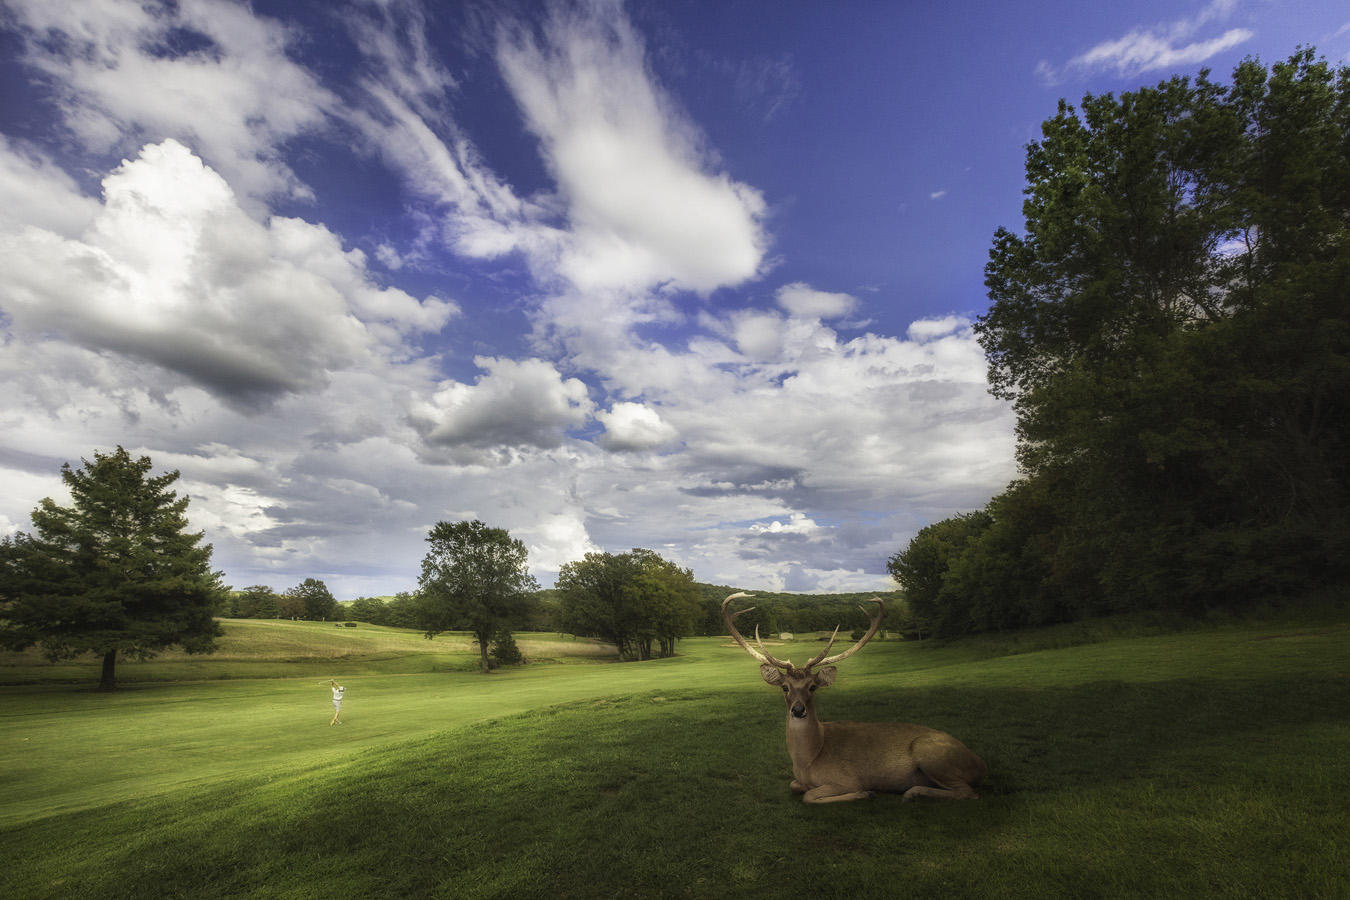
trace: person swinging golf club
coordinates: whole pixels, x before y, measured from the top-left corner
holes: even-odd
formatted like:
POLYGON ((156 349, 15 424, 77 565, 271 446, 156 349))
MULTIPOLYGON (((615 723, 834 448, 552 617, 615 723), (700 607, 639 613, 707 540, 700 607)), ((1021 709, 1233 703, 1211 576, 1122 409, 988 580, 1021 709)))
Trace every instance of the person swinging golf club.
POLYGON ((330 726, 340 724, 339 718, 342 699, 345 692, 345 687, 341 686, 334 680, 330 680, 329 684, 332 690, 333 704, 335 712, 333 717, 330 722, 330 726))

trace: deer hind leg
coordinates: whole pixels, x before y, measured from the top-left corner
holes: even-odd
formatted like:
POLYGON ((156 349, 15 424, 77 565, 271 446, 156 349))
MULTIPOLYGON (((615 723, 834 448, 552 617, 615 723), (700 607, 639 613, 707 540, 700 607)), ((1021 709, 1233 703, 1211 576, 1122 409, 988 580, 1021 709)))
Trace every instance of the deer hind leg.
POLYGON ((921 796, 952 800, 977 799, 979 795, 966 783, 958 783, 949 788, 919 785, 913 786, 903 793, 901 799, 905 801, 911 801, 921 796))
POLYGON ((962 745, 952 746, 945 741, 938 741, 917 743, 914 748, 920 777, 916 779, 917 783, 902 794, 902 800, 909 801, 922 797, 955 800, 978 799, 978 795, 973 786, 981 781, 985 770, 984 763, 962 745))
POLYGON ((813 788, 805 792, 803 800, 808 803, 829 803, 870 798, 874 794, 869 791, 851 791, 845 787, 827 784, 813 788))

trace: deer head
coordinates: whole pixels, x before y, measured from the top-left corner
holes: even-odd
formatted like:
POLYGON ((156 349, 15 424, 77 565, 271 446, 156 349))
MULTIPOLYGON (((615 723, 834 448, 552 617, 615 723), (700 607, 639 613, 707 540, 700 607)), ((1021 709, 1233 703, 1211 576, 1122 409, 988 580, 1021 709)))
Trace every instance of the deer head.
MULTIPOLYGON (((757 625, 755 632, 755 647, 751 647, 735 627, 734 618, 755 608, 751 607, 732 613, 728 609, 732 600, 753 596, 746 593, 737 593, 727 597, 722 603, 722 614, 730 635, 744 650, 761 663, 761 674, 766 683, 782 688, 789 715, 801 719, 808 717, 813 709, 814 695, 817 689, 831 685, 837 676, 834 664, 854 654, 872 639, 877 632, 884 613, 884 602, 877 598, 872 599, 878 606, 875 616, 870 616, 870 627, 861 639, 844 652, 831 656, 827 656, 838 634, 838 626, 823 650, 799 668, 789 660, 780 660, 772 656, 762 644, 757 625)), ((866 608, 860 606, 866 614, 866 608)))

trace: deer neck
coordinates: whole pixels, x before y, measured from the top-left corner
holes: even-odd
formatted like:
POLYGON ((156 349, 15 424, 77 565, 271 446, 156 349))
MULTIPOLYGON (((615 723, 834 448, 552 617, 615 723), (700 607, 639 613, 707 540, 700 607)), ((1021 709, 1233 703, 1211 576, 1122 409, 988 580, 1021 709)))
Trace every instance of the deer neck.
POLYGON ((796 719, 789 710, 787 715, 786 736, 788 752, 794 764, 794 771, 801 770, 810 765, 820 753, 824 742, 824 731, 813 705, 808 706, 806 717, 796 719))

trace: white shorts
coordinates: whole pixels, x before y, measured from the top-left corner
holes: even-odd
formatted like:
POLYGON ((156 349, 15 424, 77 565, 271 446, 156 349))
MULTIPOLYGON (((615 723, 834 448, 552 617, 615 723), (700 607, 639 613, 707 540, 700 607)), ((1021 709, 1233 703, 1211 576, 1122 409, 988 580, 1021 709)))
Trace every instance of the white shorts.
POLYGON ((333 700, 334 709, 340 711, 341 700, 333 700))

